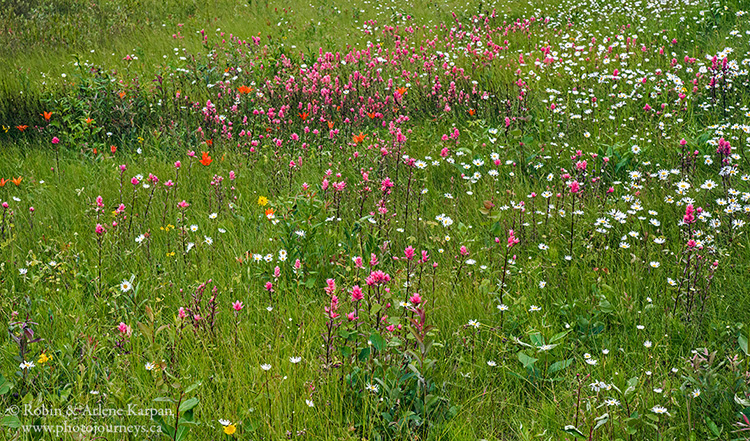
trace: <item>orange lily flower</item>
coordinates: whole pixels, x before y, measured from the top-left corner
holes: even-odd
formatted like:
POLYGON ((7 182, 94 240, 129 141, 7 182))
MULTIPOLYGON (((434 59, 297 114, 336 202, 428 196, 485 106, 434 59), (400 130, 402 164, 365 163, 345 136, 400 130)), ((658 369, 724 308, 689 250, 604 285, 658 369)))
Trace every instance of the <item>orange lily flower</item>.
POLYGON ((93 121, 93 119, 89 117, 84 121, 88 124, 91 124, 93 121))
POLYGON ((471 110, 470 108, 468 112, 470 116, 474 116, 476 112, 475 109, 472 108, 471 110))
POLYGON ((53 112, 46 112, 46 111, 41 114, 47 122, 48 121, 51 119, 52 113, 53 112))
POLYGON ((0 187, 6 186, 4 185, 9 182, 11 181, 9 180, 7 180, 3 178, 0 178, 0 187))
POLYGON ((212 146, 213 142, 213 140, 211 139, 209 139, 205 141, 208 146, 212 146))
POLYGON ((207 152, 202 152, 202 157, 200 161, 199 161, 202 165, 206 166, 210 165, 213 159, 209 156, 207 152))
POLYGON ((298 114, 303 121, 305 121, 309 114, 307 113, 309 112, 303 112, 298 114))
POLYGON ((22 180, 22 177, 20 176, 11 180, 17 186, 19 186, 22 180))
POLYGON ((333 129, 334 123, 332 121, 328 121, 327 123, 329 130, 333 129))
POLYGON ((371 112, 368 112, 367 114, 370 119, 374 119, 375 117, 375 113, 371 112))
POLYGON ((363 142, 367 135, 364 135, 361 131, 359 135, 353 135, 353 139, 354 143, 358 144, 362 142, 363 142))
POLYGON ((245 86, 243 85, 238 88, 238 92, 241 94, 247 94, 251 93, 253 89, 251 87, 245 86))
POLYGON ((17 129, 22 132, 27 128, 28 128, 28 125, 19 125, 15 127, 17 128, 17 129))
POLYGON ((119 91, 119 96, 121 99, 125 97, 126 93, 125 91, 121 91, 120 93, 119 91))
POLYGON ((401 87, 397 89, 396 92, 401 96, 405 95, 407 91, 407 88, 405 87, 401 87))
POLYGON ((111 153, 115 154, 117 150, 117 146, 113 145, 111 145, 110 150, 111 148, 111 153))

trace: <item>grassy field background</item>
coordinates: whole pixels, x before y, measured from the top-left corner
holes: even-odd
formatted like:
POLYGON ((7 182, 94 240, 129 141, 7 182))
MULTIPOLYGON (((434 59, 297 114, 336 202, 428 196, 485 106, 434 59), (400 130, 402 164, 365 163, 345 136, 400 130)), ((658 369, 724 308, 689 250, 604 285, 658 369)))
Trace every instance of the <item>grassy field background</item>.
POLYGON ((748 299, 750 187, 745 155, 750 143, 750 13, 743 1, 626 2, 577 0, 469 2, 322 2, 34 1, 2 1, 0 23, 0 317, 9 330, 0 347, 0 437, 11 440, 54 439, 230 439, 745 440, 750 434, 748 299), (100 415, 94 409, 142 409, 148 414, 100 415))

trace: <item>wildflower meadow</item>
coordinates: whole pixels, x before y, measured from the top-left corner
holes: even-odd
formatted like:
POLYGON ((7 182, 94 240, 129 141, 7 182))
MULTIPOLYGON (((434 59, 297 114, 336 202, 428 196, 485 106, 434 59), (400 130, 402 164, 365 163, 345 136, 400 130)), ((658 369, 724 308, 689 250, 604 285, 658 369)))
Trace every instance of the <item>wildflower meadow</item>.
POLYGON ((8 331, 0 340, 0 440, 40 440, 750 440, 750 164, 750 4, 745 0, 645 0, 335 1, 19 0, 2 3, 0 38, 0 320, 8 331))

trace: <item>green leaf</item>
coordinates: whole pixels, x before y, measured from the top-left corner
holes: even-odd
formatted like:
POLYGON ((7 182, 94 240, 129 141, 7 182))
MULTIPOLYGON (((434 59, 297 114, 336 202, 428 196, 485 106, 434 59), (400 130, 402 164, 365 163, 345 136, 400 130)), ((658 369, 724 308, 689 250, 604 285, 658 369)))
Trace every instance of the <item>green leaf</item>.
POLYGON ((4 395, 8 393, 10 390, 12 386, 13 385, 9 382, 0 374, 0 395, 4 395))
POLYGON ((548 374, 552 374, 563 370, 567 368, 572 364, 573 360, 573 358, 569 358, 569 359, 561 361, 556 362, 551 365, 548 370, 548 374))
POLYGON ((198 382, 193 384, 192 385, 185 389, 184 394, 188 394, 190 393, 200 386, 201 384, 202 383, 198 382))
POLYGON ((534 333, 529 335, 530 341, 531 339, 532 344, 538 347, 545 345, 543 336, 539 333, 534 333))
POLYGON ((722 431, 707 415, 706 418, 706 423, 709 429, 712 433, 714 436, 719 437, 721 436, 722 431))
POLYGON ((384 338, 380 335, 376 333, 374 333, 370 335, 369 340, 372 344, 373 346, 376 350, 381 351, 386 345, 384 338))
POLYGON ((169 439, 174 439, 174 428, 166 424, 166 423, 161 415, 156 414, 152 415, 152 419, 159 425, 162 434, 169 439))
POLYGON ((602 312, 606 314, 610 314, 614 312, 616 310, 613 306, 606 298, 602 298, 599 303, 599 308, 602 312))
POLYGON ((181 441, 186 438, 190 428, 187 426, 182 425, 178 427, 176 436, 174 439, 177 441, 181 441))
POLYGON ((742 334, 741 333, 738 337, 738 342, 741 349, 745 354, 746 356, 750 356, 750 353, 748 349, 748 340, 746 336, 742 334))
POLYGON ((358 358, 360 362, 366 362, 370 355, 370 348, 368 347, 366 347, 361 350, 359 355, 358 358))
POLYGON ((532 369, 534 365, 534 363, 539 360, 537 359, 529 356, 525 353, 519 350, 518 357, 519 360, 526 369, 532 369))
POLYGON ((199 399, 195 397, 192 398, 182 402, 179 407, 178 409, 179 413, 183 413, 194 408, 195 407, 199 404, 199 399))
POLYGON ((349 358, 351 355, 352 351, 350 347, 348 346, 343 346, 339 348, 343 358, 349 358))
POLYGON ((734 396, 734 400, 737 404, 747 408, 750 408, 750 400, 742 398, 736 394, 734 396))
POLYGON ((197 424, 194 420, 194 409, 192 409, 180 415, 179 425, 185 424, 197 424))
POLYGON ((625 398, 626 397, 635 392, 637 384, 638 384, 638 377, 633 377, 627 381, 627 387, 624 393, 625 398))
POLYGON ((609 416, 607 412, 599 417, 598 416, 595 420, 596 423, 594 427, 594 430, 596 430, 600 427, 604 425, 609 421, 609 416))
POLYGON ((585 435, 573 425, 568 425, 564 427, 563 431, 568 434, 573 435, 575 438, 579 438, 586 439, 585 435))
POLYGON ((570 331, 568 330, 569 331, 564 331, 556 334, 550 339, 549 343, 552 344, 565 337, 570 331))
POLYGON ((12 429, 16 429, 20 428, 21 424, 20 420, 17 416, 13 415, 9 415, 4 417, 0 421, 0 426, 2 426, 7 427, 12 429))

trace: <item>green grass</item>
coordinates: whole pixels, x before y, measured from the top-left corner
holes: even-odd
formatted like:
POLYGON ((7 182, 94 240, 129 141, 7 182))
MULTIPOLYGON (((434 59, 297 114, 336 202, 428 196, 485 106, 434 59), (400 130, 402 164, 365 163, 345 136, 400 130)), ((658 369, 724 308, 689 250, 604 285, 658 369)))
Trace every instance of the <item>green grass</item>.
MULTIPOLYGON (((66 425, 118 425, 147 433, 99 434, 107 439, 220 439, 621 440, 746 439, 742 417, 750 415, 747 286, 750 256, 745 224, 750 193, 745 155, 750 143, 749 26, 742 2, 676 2, 664 5, 570 0, 483 3, 435 2, 260 3, 210 2, 9 2, 0 14, 4 31, 0 38, 0 200, 9 204, 0 210, 0 316, 10 333, 0 341, 0 439, 47 439, 31 433, 34 425, 62 431, 66 425), (396 64, 318 60, 319 53, 365 50, 368 41, 381 46, 383 58, 397 47, 410 50, 396 64), (479 54, 493 44, 506 47, 493 58, 464 54, 470 38, 464 32, 485 36, 479 54), (728 70, 711 86, 710 57, 727 48, 728 70), (720 176, 719 137, 732 143, 731 176, 720 176), (354 86, 325 103, 325 74, 354 86), (701 208, 694 225, 680 225, 688 205, 701 208), (368 287, 366 278, 379 269, 391 280, 368 287), (469 98, 442 100, 451 82, 469 98), (168 412, 164 420, 126 412, 130 409, 168 412), (497 16, 472 30, 472 15, 493 13, 497 16), (331 293, 338 295, 340 317, 330 318, 331 293), (99 407, 126 414, 102 416, 86 411, 99 407), (361 304, 349 299, 356 284, 364 289, 361 304), (401 307, 417 292, 422 308, 401 307), (208 99, 222 118, 204 117, 208 99), (20 337, 26 321, 38 341, 20 337), (72 410, 64 415, 42 415, 40 409, 72 410), (424 60, 435 61, 435 71, 424 73, 424 60), (582 193, 571 192, 570 180, 582 183, 582 193), (288 104, 285 117, 266 118, 288 104), (381 106, 401 86, 407 92, 381 106), (511 229, 520 242, 507 248, 511 229), (384 78, 365 85, 358 76, 384 78), (411 168, 404 155, 422 161, 411 168), (238 431, 225 435, 225 422, 238 431), (546 54, 560 61, 544 65, 546 54), (417 257, 405 259, 411 245, 417 257)), ((82 439, 77 434, 57 432, 60 439, 82 439)))

